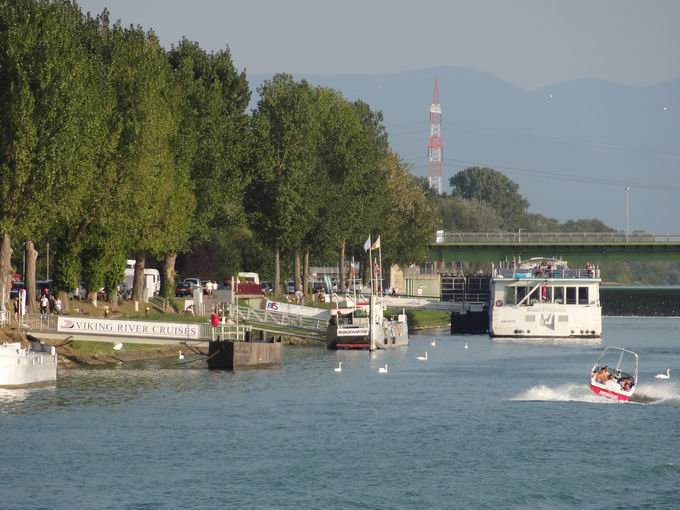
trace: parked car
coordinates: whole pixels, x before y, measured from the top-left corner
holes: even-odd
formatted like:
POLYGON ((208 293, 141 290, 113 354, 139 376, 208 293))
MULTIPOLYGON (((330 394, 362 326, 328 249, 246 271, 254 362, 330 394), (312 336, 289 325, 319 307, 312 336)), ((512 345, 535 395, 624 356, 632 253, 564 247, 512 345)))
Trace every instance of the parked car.
POLYGON ((291 294, 295 292, 295 282, 293 281, 287 281, 285 286, 285 290, 286 294, 291 294))
POLYGON ((176 297, 186 297, 192 295, 194 286, 188 282, 180 282, 176 287, 175 293, 176 297))
POLYGON ((320 281, 315 281, 317 282, 313 282, 313 293, 317 293, 323 289, 324 293, 328 293, 325 283, 320 281))
POLYGON ((183 283, 189 283, 193 285, 195 287, 201 287, 201 279, 199 278, 185 278, 183 281, 183 283))
POLYGON ((36 295, 38 298, 43 295, 47 295, 51 294, 51 290, 52 280, 38 280, 36 283, 36 295))
POLYGON ((271 294, 273 291, 273 287, 272 282, 268 281, 262 281, 261 280, 260 285, 264 294, 271 294))
POLYGON ((15 299, 18 297, 20 289, 25 289, 25 283, 21 281, 15 281, 14 283, 13 281, 10 291, 10 299, 15 299))

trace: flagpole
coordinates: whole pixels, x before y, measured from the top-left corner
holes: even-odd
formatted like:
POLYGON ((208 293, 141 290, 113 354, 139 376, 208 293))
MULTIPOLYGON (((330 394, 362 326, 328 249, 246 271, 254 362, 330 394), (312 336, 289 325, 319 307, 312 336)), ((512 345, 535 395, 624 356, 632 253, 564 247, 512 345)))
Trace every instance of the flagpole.
POLYGON ((372 251, 371 246, 372 248, 371 236, 369 235, 369 264, 370 280, 370 284, 371 292, 372 294, 374 289, 373 284, 373 268, 372 255, 372 251))
POLYGON ((354 304, 354 308, 356 311, 356 302, 357 304, 356 295, 356 280, 355 267, 355 263, 354 256, 352 256, 351 263, 352 284, 353 288, 354 304))
POLYGON ((380 290, 380 295, 383 295, 383 283, 382 266, 381 245, 381 241, 378 246, 379 254, 379 273, 380 281, 379 279, 380 284, 378 285, 380 285, 379 292, 380 290))

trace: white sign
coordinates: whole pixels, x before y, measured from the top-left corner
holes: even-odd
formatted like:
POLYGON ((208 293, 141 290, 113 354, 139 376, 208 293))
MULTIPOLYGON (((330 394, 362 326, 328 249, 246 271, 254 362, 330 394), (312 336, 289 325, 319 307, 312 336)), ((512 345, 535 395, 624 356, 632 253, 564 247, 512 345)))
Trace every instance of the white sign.
POLYGON ((319 319, 327 319, 331 316, 329 310, 325 309, 304 306, 267 300, 264 307, 266 311, 279 312, 316 318, 319 319))
POLYGON ((360 337, 369 336, 369 328, 338 328, 336 335, 338 337, 356 337, 354 336, 360 337))
POLYGON ((199 324, 186 324, 150 321, 131 321, 104 319, 79 318, 58 316, 57 332, 73 333, 144 337, 165 338, 184 338, 199 339, 199 324))

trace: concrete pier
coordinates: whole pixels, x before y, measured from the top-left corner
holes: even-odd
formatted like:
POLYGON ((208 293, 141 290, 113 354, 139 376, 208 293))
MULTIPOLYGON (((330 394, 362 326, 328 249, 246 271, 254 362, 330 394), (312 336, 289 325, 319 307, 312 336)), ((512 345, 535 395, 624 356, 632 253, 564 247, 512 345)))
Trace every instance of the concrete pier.
POLYGON ((208 359, 208 368, 222 370, 238 370, 243 369, 266 368, 278 366, 282 365, 282 346, 281 342, 271 343, 247 342, 235 342, 228 340, 216 340, 209 342, 208 359))

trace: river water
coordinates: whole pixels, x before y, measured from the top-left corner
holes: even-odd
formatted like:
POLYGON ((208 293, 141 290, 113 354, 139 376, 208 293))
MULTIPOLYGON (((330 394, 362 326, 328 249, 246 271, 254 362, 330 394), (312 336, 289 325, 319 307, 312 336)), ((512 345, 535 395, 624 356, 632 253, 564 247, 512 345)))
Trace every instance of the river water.
POLYGON ((680 508, 680 368, 680 319, 606 318, 602 343, 536 343, 490 341, 487 336, 413 335, 409 348, 370 356, 365 352, 337 352, 308 347, 285 347, 283 368, 235 373, 211 372, 172 360, 118 368, 60 370, 56 388, 0 391, 1 461, 0 508, 16 509, 129 508, 375 508, 680 508), (588 373, 604 345, 626 346, 640 354, 640 375, 637 393, 645 403, 610 403, 592 395, 587 387, 588 373), (675 371, 669 381, 657 381, 653 376, 669 368, 675 371), (428 351, 428 362, 415 360, 428 351), (342 373, 332 370, 342 360, 342 373), (376 372, 387 363, 388 374, 376 372))

